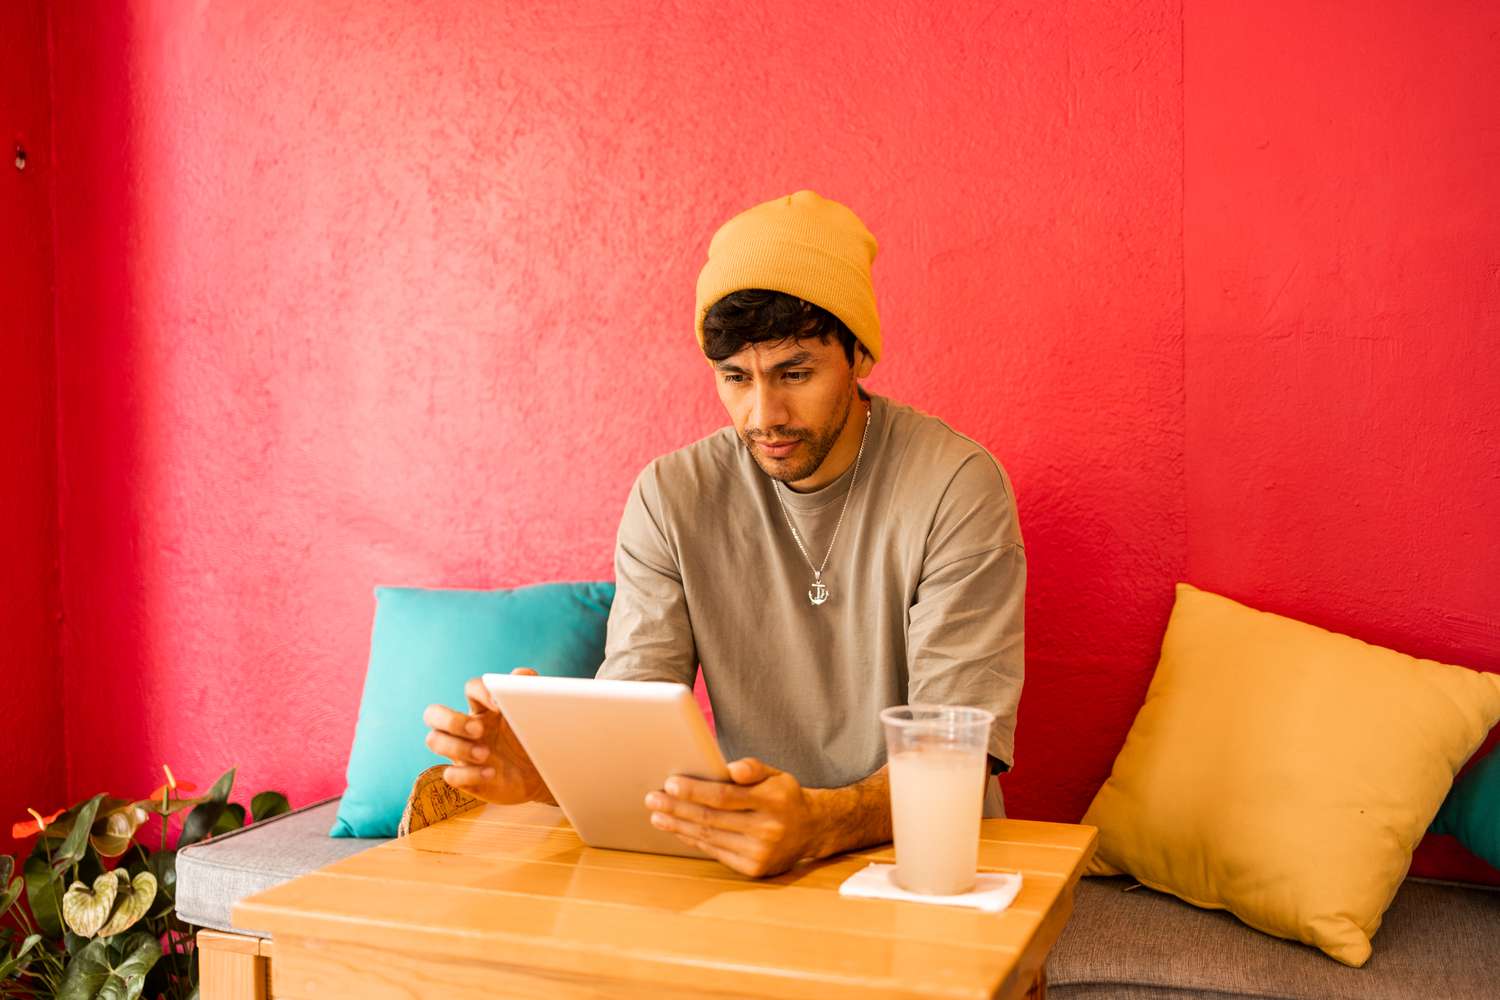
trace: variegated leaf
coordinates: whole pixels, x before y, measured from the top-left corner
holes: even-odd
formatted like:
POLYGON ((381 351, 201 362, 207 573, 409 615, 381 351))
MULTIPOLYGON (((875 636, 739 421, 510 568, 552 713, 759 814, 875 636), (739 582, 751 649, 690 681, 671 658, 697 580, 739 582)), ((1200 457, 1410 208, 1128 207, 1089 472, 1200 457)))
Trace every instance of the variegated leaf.
POLYGON ((120 882, 114 910, 105 924, 98 932, 99 937, 104 938, 123 932, 135 924, 149 909, 156 896, 157 884, 155 877, 148 871, 138 872, 132 880, 123 869, 115 869, 120 882))
POLYGON ((101 803, 94 823, 90 832, 90 842, 100 856, 104 858, 113 858, 125 854, 137 830, 149 814, 136 803, 126 799, 108 798, 101 803))
POLYGON ((65 923, 80 937, 92 938, 109 918, 119 887, 119 881, 114 872, 106 872, 95 878, 92 889, 78 881, 73 882, 62 898, 62 912, 65 923))

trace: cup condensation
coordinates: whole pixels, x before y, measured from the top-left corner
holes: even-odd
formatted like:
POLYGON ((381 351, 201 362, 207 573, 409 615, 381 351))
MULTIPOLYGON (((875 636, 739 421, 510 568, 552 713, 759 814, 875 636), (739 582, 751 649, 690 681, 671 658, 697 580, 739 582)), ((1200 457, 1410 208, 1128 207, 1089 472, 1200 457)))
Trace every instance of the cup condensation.
POLYGON ((982 709, 939 705, 913 705, 888 708, 880 712, 886 740, 896 862, 895 880, 905 891, 948 896, 973 889, 977 869, 979 832, 987 773, 987 745, 994 714, 982 709))

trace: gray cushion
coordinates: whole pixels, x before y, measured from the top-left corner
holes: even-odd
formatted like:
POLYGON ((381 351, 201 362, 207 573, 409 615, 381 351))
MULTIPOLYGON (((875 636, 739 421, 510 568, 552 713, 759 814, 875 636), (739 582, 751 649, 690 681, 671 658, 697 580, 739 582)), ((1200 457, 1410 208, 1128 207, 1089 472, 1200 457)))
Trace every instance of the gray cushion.
POLYGON ((1143 887, 1125 892, 1134 880, 1123 878, 1083 878, 1078 889, 1073 916, 1048 961, 1049 997, 1053 1000, 1219 1000, 1247 997, 1299 1000, 1402 1000, 1440 997, 1449 1000, 1494 1000, 1500 996, 1500 892, 1407 880, 1373 939, 1373 955, 1362 969, 1347 968, 1312 947, 1256 932, 1227 912, 1203 910, 1143 887))
POLYGON ((335 820, 339 798, 331 798, 183 849, 177 856, 176 909, 181 919, 200 927, 270 936, 252 929, 230 927, 231 906, 242 898, 381 843, 387 839, 333 838, 328 835, 335 820))

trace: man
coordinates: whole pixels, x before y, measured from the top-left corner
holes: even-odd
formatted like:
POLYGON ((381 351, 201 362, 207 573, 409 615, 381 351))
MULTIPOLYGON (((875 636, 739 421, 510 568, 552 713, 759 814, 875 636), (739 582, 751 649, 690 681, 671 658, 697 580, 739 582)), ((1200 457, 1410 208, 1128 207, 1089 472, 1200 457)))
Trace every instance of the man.
MULTIPOLYGON (((697 285, 696 329, 732 426, 655 461, 635 480, 620 524, 615 559, 617 588, 600 677, 693 683, 700 663, 733 783, 673 777, 645 802, 652 822, 748 876, 776 875, 798 862, 891 840, 889 792, 879 709, 901 703, 961 704, 989 709, 997 715, 988 746, 992 774, 1009 768, 1023 671, 1024 551, 1008 476, 982 447, 931 416, 864 392, 858 383, 881 357, 881 333, 870 276, 877 242, 850 209, 805 190, 740 212, 715 233, 697 285)), ((453 761, 444 778, 489 802, 552 801, 549 792, 476 678, 468 683, 469 714, 430 705, 428 746, 453 761)), ((987 778, 985 814, 1004 815, 998 783, 987 778)))

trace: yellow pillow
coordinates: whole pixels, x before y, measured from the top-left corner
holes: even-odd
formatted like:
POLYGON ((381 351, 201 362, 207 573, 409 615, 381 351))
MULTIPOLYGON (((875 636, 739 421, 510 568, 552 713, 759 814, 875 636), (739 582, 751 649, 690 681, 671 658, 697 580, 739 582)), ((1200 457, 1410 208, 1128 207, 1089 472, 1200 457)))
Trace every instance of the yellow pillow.
POLYGON ((1155 676, 1111 774, 1082 820, 1101 829, 1098 851, 1086 874, 1129 874, 1143 884, 1202 907, 1227 909, 1253 928, 1314 945, 1344 964, 1360 967, 1371 955, 1370 941, 1410 865, 1412 851, 1437 812, 1457 772, 1500 718, 1500 677, 1405 655, 1243 605, 1180 583, 1155 676))

